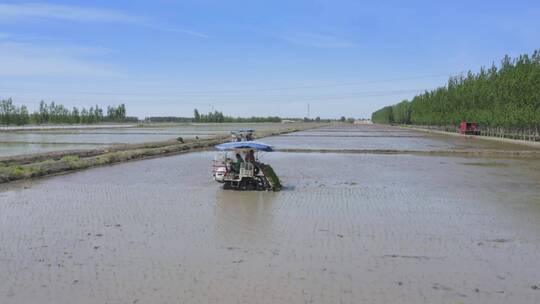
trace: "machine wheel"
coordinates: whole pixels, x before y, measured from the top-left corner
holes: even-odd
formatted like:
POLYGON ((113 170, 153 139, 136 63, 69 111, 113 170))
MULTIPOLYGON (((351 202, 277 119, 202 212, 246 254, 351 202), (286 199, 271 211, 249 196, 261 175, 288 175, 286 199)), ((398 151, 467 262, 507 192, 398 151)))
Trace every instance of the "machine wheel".
POLYGON ((238 182, 238 187, 234 188, 237 190, 246 190, 247 185, 246 180, 247 179, 243 178, 238 182))
POLYGON ((258 176, 257 179, 257 186, 258 190, 271 190, 271 188, 272 188, 267 179, 265 176, 258 176))
POLYGON ((223 184, 223 190, 230 190, 253 191, 262 191, 266 190, 267 191, 272 189, 272 188, 265 176, 257 176, 253 178, 244 178, 236 184, 230 181, 225 181, 223 184))
POLYGON ((238 189, 240 190, 249 191, 256 190, 257 188, 255 180, 251 178, 243 178, 240 182, 238 189))
POLYGON ((250 191, 257 190, 257 185, 254 180, 251 180, 246 183, 245 191, 246 190, 250 191))

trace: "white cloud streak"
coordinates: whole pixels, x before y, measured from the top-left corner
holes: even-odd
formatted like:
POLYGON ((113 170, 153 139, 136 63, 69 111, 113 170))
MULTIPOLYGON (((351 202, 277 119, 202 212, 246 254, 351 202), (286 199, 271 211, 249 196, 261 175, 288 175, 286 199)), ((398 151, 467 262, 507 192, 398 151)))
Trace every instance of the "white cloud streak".
POLYGON ((108 50, 103 48, 73 47, 63 46, 62 48, 54 47, 40 47, 28 44, 5 41, 5 42, 0 41, 0 77, 25 76, 70 77, 122 77, 122 74, 107 66, 96 62, 87 57, 98 56, 108 52, 108 50))
POLYGON ((194 31, 162 25, 157 21, 144 17, 127 14, 120 11, 107 9, 77 6, 47 4, 35 3, 25 3, 23 4, 0 4, 0 23, 14 23, 31 20, 57 20, 73 22, 90 22, 130 24, 155 30, 182 33, 183 34, 201 38, 209 38, 208 35, 194 31))
POLYGON ((58 5, 31 3, 24 4, 0 4, 0 18, 9 21, 15 21, 23 19, 53 19, 75 21, 79 22, 83 21, 90 22, 111 22, 132 23, 141 21, 139 18, 124 14, 118 11, 93 8, 58 5))

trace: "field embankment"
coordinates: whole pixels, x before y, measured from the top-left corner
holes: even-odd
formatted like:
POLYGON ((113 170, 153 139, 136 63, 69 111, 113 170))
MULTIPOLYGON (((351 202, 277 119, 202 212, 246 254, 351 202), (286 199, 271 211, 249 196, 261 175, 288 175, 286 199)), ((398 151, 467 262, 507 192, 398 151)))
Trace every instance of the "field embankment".
POLYGON ((460 150, 456 149, 444 150, 410 150, 388 149, 338 149, 310 148, 284 148, 282 149, 278 149, 279 152, 300 153, 328 153, 351 154, 376 154, 397 155, 401 154, 423 156, 446 156, 469 157, 504 157, 508 158, 517 157, 523 158, 524 157, 540 158, 540 150, 535 151, 527 150, 486 150, 482 149, 468 150, 460 150))
MULTIPOLYGON (((38 177, 94 167, 140 159, 177 154, 205 149, 230 140, 230 136, 217 135, 210 138, 200 139, 183 139, 137 144, 118 145, 104 148, 85 150, 73 150, 4 157, 0 157, 0 183, 29 178, 38 177)), ((261 131, 255 133, 254 138, 260 138, 305 130, 322 126, 318 124, 300 126, 261 131)))
POLYGON ((539 130, 536 130, 536 133, 524 133, 520 134, 516 133, 498 133, 480 130, 480 135, 466 135, 457 133, 457 127, 424 126, 406 125, 399 125, 401 128, 425 132, 431 133, 440 134, 463 137, 473 138, 514 144, 523 145, 536 148, 540 148, 540 135, 539 130))

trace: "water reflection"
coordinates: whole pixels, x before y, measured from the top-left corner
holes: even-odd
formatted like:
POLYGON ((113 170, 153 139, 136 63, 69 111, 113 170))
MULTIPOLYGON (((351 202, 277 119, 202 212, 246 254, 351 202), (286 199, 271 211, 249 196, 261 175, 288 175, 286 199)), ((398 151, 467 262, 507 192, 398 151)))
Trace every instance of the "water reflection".
POLYGON ((216 192, 216 201, 215 210, 217 235, 219 239, 229 245, 234 244, 238 246, 245 242, 252 244, 254 242, 269 242, 273 231, 273 219, 279 193, 254 191, 241 191, 221 190, 216 192))

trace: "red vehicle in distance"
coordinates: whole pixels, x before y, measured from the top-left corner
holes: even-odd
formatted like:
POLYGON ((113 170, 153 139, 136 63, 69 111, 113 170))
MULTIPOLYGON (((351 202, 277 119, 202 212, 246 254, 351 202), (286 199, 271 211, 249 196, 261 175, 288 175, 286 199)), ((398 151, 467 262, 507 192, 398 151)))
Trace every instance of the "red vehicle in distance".
POLYGON ((475 122, 468 122, 462 121, 460 124, 459 128, 459 132, 460 134, 473 135, 479 135, 480 133, 480 131, 477 123, 475 122))

